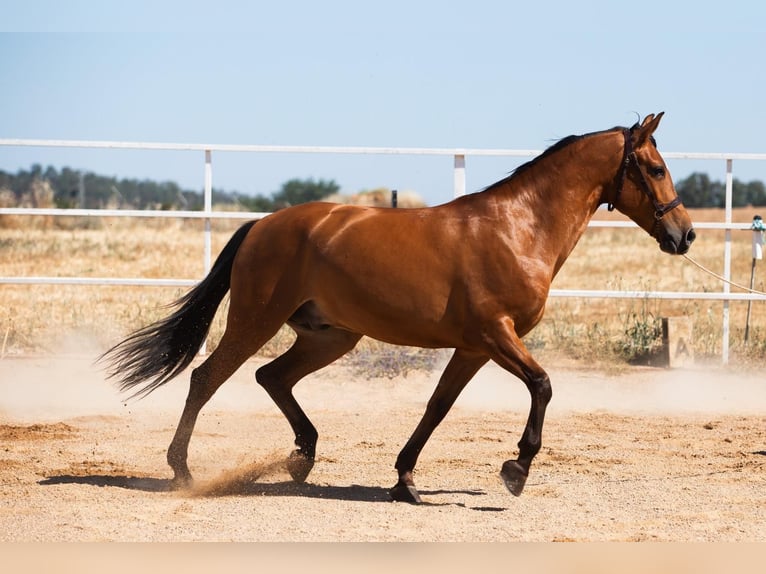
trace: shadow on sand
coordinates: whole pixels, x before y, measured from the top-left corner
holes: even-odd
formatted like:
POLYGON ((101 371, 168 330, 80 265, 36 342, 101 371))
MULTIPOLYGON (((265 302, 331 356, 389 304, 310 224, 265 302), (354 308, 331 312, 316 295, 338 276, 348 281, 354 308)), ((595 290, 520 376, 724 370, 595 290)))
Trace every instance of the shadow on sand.
MULTIPOLYGON (((291 481, 273 482, 238 482, 234 484, 219 484, 213 489, 206 482, 192 488, 176 490, 170 479, 116 475, 57 475, 48 477, 37 483, 43 486, 70 484, 88 485, 100 487, 113 487, 146 492, 176 492, 181 496, 208 498, 228 496, 302 497, 343 501, 368 502, 392 502, 387 488, 359 485, 339 486, 299 483, 291 481)), ((485 496, 486 492, 475 490, 425 490, 420 492, 424 496, 454 495, 485 496)), ((422 506, 454 506, 467 507, 464 503, 448 502, 443 503, 423 501, 422 506)), ((486 511, 501 511, 506 509, 491 507, 471 507, 475 510, 486 511)))

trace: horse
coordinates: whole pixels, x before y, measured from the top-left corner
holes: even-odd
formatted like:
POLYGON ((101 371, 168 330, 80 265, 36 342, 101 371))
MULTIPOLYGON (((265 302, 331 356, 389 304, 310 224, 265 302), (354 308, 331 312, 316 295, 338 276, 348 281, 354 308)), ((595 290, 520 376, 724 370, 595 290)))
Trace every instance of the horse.
POLYGON ((400 209, 315 202, 288 207, 241 226, 222 249, 208 275, 176 302, 172 314, 131 334, 99 357, 107 364, 107 378, 116 379, 122 391, 144 396, 183 372, 197 354, 223 296, 231 294, 225 329, 218 346, 191 374, 187 399, 167 454, 174 488, 183 488, 193 483, 188 464, 188 447, 199 412, 219 387, 287 323, 296 336, 288 351, 256 370, 255 378, 286 417, 295 435, 295 448, 287 459, 286 468, 294 481, 305 482, 314 464, 318 432, 291 392, 300 379, 342 357, 366 336, 394 345, 454 349, 419 422, 395 461, 398 480, 388 493, 392 500, 416 504, 422 501, 412 476, 419 454, 471 378, 490 360, 525 383, 531 398, 529 416, 518 445, 518 457, 504 462, 499 473, 506 488, 515 496, 522 494, 534 456, 539 453, 546 408, 553 394, 549 377, 521 340, 543 317, 550 284, 601 205, 618 210, 646 231, 666 254, 685 254, 696 237, 692 222, 677 193, 653 135, 664 112, 632 125, 566 137, 488 188, 430 208, 400 209))

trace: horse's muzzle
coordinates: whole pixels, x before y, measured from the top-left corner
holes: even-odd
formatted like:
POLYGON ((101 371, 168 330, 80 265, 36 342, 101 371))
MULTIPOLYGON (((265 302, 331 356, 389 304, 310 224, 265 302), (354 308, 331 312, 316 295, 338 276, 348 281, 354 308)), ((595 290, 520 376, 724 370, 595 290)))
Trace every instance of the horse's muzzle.
POLYGON ((671 254, 676 254, 680 255, 688 252, 692 243, 696 238, 696 233, 692 226, 685 231, 678 234, 666 231, 659 242, 662 251, 671 254))

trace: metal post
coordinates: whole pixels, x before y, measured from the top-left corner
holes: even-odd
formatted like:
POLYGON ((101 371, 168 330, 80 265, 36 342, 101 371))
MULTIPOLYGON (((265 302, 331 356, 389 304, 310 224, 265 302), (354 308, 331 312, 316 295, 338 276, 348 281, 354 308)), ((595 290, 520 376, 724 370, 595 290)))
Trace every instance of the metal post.
POLYGON ((465 163, 465 155, 457 154, 454 157, 454 197, 458 197, 465 194, 466 186, 465 163))
MULTIPOLYGON (((205 150, 204 196, 204 210, 206 214, 210 214, 212 210, 212 154, 211 150, 205 150)), ((211 218, 207 216, 204 220, 204 272, 205 276, 209 272, 211 264, 211 218)))
MULTIPOLYGON (((724 299, 723 304, 723 323, 722 346, 722 364, 727 365, 729 361, 730 329, 729 320, 730 312, 729 314, 730 299, 724 299)), ((727 225, 732 223, 732 198, 733 192, 732 159, 726 159, 726 166, 725 210, 725 221, 727 225)), ((723 274, 725 281, 723 287, 723 293, 727 295, 730 293, 731 269, 731 228, 726 228, 725 233, 724 270, 723 274)))
MULTIPOLYGON (((204 212, 208 215, 212 213, 212 154, 211 150, 205 150, 204 189, 204 212)), ((203 268, 204 272, 203 277, 209 273, 211 266, 211 253, 212 249, 211 228, 211 218, 208 216, 204 219, 204 247, 203 268)), ((207 340, 205 340, 200 347, 199 354, 204 356, 207 352, 207 340)))
MULTIPOLYGON (((744 337, 744 342, 747 343, 749 339, 750 322, 751 314, 752 303, 752 299, 749 299, 748 302, 746 318, 746 323, 744 337)), ((754 288, 754 284, 756 263, 756 259, 754 257, 752 261, 750 283, 750 290, 752 291, 754 288)))
MULTIPOLYGON (((762 259, 763 255, 764 231, 766 228, 760 215, 755 215, 751 226, 752 232, 752 261, 750 283, 750 291, 752 292, 754 288, 756 264, 757 260, 762 259)), ((752 304, 752 299, 748 299, 748 304, 746 318, 746 322, 744 338, 745 344, 749 339, 750 324, 752 304)))

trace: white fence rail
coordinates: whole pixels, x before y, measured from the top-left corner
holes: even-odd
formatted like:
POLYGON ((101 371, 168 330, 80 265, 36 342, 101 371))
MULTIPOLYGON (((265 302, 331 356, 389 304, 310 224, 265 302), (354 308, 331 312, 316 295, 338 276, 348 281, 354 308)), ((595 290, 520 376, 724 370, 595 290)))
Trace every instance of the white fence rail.
MULTIPOLYGON (((466 176, 466 157, 535 157, 543 150, 419 148, 311 146, 221 145, 68 140, 0 139, 0 147, 43 147, 204 152, 204 207, 202 211, 163 211, 141 210, 0 208, 0 215, 21 215, 85 217, 140 217, 204 219, 204 235, 203 260, 205 274, 211 267, 211 220, 216 219, 251 219, 265 216, 267 213, 212 211, 212 152, 241 152, 265 154, 273 153, 435 156, 453 156, 454 196, 465 194, 466 176)), ((731 293, 730 284, 724 281, 720 292, 680 292, 662 291, 551 289, 551 297, 723 300, 722 363, 729 363, 729 301, 766 301, 766 295, 754 293, 731 293)), ((662 152, 665 159, 726 161, 726 187, 724 221, 719 223, 695 223, 697 229, 725 229, 723 278, 728 282, 731 278, 731 230, 749 230, 750 224, 732 223, 733 160, 766 161, 766 154, 746 153, 686 153, 662 152)), ((168 279, 92 277, 0 277, 0 284, 29 284, 156 286, 193 286, 199 279, 168 279)), ((591 221, 589 227, 635 227, 634 223, 627 221, 591 221)))

